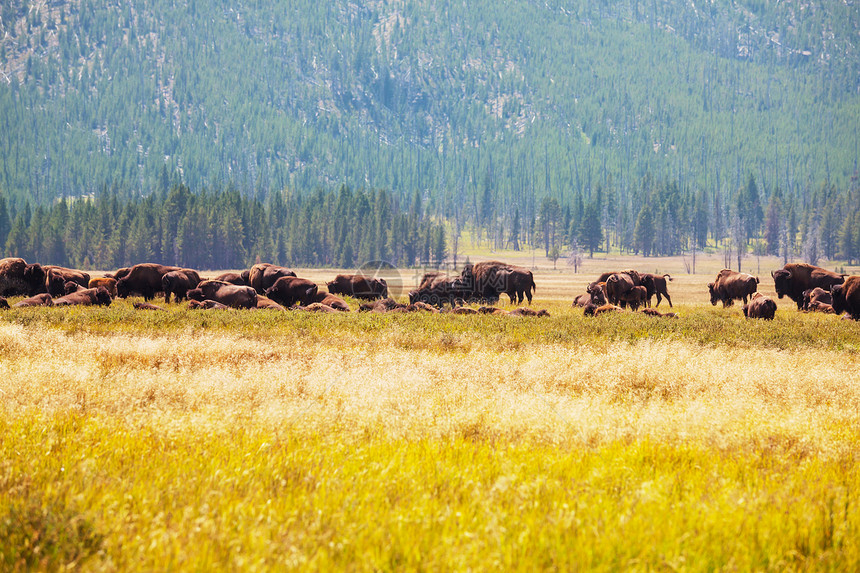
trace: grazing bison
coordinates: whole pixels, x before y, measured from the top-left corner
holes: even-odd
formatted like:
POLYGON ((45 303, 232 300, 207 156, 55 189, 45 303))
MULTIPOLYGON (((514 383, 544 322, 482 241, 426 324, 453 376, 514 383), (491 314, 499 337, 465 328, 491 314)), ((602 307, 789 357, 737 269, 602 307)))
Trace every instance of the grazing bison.
POLYGON ((108 290, 109 294, 113 297, 117 297, 117 289, 116 287, 117 279, 108 277, 102 278, 91 278, 88 284, 88 288, 97 288, 100 286, 104 287, 108 290))
POLYGON ((773 320, 777 307, 776 302, 761 293, 757 292, 752 295, 749 303, 743 306, 743 313, 747 318, 773 320))
POLYGON ((184 300, 187 296, 187 292, 192 289, 197 287, 201 280, 197 271, 190 269, 181 269, 168 272, 162 276, 161 281, 166 304, 170 302, 170 297, 173 293, 176 303, 184 300))
POLYGON ((822 305, 827 306, 832 306, 832 296, 831 292, 820 287, 814 287, 816 288, 806 290, 803 294, 802 309, 808 311, 820 311, 822 305))
POLYGON ((350 311, 348 304, 341 298, 330 293, 318 292, 312 297, 312 301, 320 303, 335 309, 336 310, 346 312, 350 311))
POLYGON ((210 300, 232 308, 255 308, 257 301, 257 293, 251 286, 245 286, 235 285, 221 281, 208 280, 199 282, 196 288, 189 290, 187 294, 187 298, 200 302, 204 302, 210 300))
POLYGON ((41 267, 45 273, 45 290, 54 297, 62 296, 65 292, 65 287, 66 283, 71 282, 75 283, 87 289, 90 278, 90 274, 74 269, 70 269, 62 267, 49 265, 41 267))
POLYGON ((112 300, 107 290, 103 287, 91 289, 85 289, 57 298, 53 302, 54 306, 73 306, 75 305, 88 306, 98 305, 103 306, 110 306, 112 300))
POLYGON ((502 293, 507 294, 511 303, 522 303, 524 296, 531 304, 532 294, 536 289, 531 271, 523 267, 511 265, 498 261, 486 261, 473 264, 467 264, 463 269, 460 276, 460 286, 470 294, 466 298, 475 298, 492 302, 497 301, 502 293))
POLYGON ((274 285, 279 278, 286 277, 296 277, 296 275, 291 269, 267 263, 257 263, 248 271, 247 284, 255 289, 258 294, 263 294, 274 285))
POLYGON ((224 282, 241 286, 249 286, 247 281, 250 271, 246 271, 244 278, 243 275, 238 273, 230 272, 224 273, 214 278, 213 280, 218 280, 224 282))
POLYGON ((833 299, 833 309, 838 315, 846 311, 853 320, 860 320, 860 275, 848 276, 841 285, 834 285, 831 291, 833 299))
POLYGON ((127 273, 120 277, 117 271, 117 295, 123 299, 135 293, 141 294, 146 302, 154 297, 156 293, 161 292, 163 288, 162 281, 162 277, 167 273, 181 269, 178 267, 163 265, 152 263, 140 263, 129 268, 127 273))
POLYGON ((366 300, 376 300, 388 297, 388 289, 387 282, 382 278, 367 277, 360 274, 347 275, 343 274, 338 274, 334 280, 326 283, 327 288, 329 293, 339 295, 351 296, 355 298, 366 300))
POLYGON ((805 263, 788 263, 781 269, 771 272, 774 280, 775 291, 781 300, 785 295, 796 302, 798 310, 802 309, 804 291, 818 287, 831 292, 833 286, 844 283, 844 275, 805 263))
POLYGON ((286 276, 278 278, 272 286, 265 291, 265 296, 286 307, 290 307, 298 303, 302 305, 306 305, 313 302, 313 297, 318 293, 318 288, 315 283, 307 279, 286 276))
POLYGON ((13 305, 13 308, 31 307, 40 306, 53 306, 53 299, 49 293, 41 293, 24 299, 13 305))
POLYGON ((742 273, 723 268, 718 274, 714 282, 708 284, 711 304, 716 305, 718 301, 722 301, 724 307, 731 306, 735 300, 742 300, 746 304, 750 296, 757 291, 757 286, 759 282, 758 278, 746 273, 742 273))

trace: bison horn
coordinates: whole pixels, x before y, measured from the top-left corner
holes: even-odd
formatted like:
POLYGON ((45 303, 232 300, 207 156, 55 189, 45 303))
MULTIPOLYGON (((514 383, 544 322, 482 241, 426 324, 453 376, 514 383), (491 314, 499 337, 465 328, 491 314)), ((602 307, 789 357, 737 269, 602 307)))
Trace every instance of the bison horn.
POLYGON ((771 271, 772 278, 775 278, 775 272, 773 271, 771 271))

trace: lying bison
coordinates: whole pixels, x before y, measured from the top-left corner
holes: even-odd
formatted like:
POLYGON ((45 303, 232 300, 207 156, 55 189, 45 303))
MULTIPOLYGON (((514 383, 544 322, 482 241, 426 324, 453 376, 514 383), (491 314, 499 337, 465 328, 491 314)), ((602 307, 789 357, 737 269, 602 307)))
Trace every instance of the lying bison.
POLYGON ((743 313, 747 318, 758 319, 773 320, 777 309, 777 306, 774 300, 756 291, 751 298, 749 303, 743 306, 743 313))
MULTIPOLYGON (((6 296, 29 295, 34 294, 32 280, 26 273, 28 266, 22 258, 11 257, 0 259, 0 296, 6 296)), ((38 285, 38 278, 36 281, 38 285)))
POLYGON ((833 286, 831 292, 833 300, 833 309, 838 315, 846 311, 853 320, 860 320, 860 276, 854 275, 846 278, 843 284, 833 286))
POLYGON ((14 308, 45 306, 53 306, 53 297, 47 293, 41 293, 22 300, 13 305, 14 308))
POLYGON ((97 305, 104 306, 110 306, 112 300, 107 290, 103 287, 81 290, 53 300, 53 306, 72 306, 76 305, 87 306, 93 306, 97 305))
POLYGON ((243 274, 232 272, 227 272, 217 276, 212 280, 216 280, 242 286, 249 286, 247 280, 249 276, 249 271, 248 270, 243 278, 243 274))
POLYGON ((221 281, 207 280, 199 283, 197 287, 188 291, 187 296, 190 300, 195 301, 202 302, 210 300, 229 307, 236 308, 255 308, 257 301, 257 293, 251 286, 245 286, 235 285, 221 281))
POLYGON ((348 275, 344 274, 338 274, 334 280, 326 283, 327 288, 329 293, 339 295, 351 296, 355 298, 366 300, 376 300, 388 297, 388 286, 386 281, 382 278, 369 277, 359 274, 348 275))
POLYGON ((314 302, 313 297, 315 297, 318 291, 318 286, 313 282, 307 279, 294 277, 279 277, 270 288, 265 291, 265 296, 278 303, 286 307, 290 307, 298 303, 304 305, 314 302))
POLYGON ((832 307, 832 296, 831 292, 820 287, 814 287, 816 288, 804 290, 802 304, 802 310, 809 311, 821 311, 828 306, 832 307))
POLYGON ((806 263, 788 263, 781 269, 771 272, 774 280, 775 291, 780 299, 787 296, 795 302, 799 311, 803 306, 803 292, 818 287, 831 292, 833 286, 843 283, 844 279, 843 275, 806 263))
POLYGON ((760 283, 758 278, 746 273, 742 273, 723 268, 718 274, 714 282, 708 284, 711 304, 716 306, 717 302, 722 302, 723 307, 731 306, 735 300, 743 300, 744 304, 748 303, 748 298, 757 291, 757 285, 760 283))
POLYGON ((45 290, 54 297, 62 296, 65 291, 65 283, 72 282, 79 285, 85 289, 87 288, 90 280, 90 275, 82 271, 56 266, 49 265, 41 267, 45 273, 45 290))
MULTIPOLYGON (((296 277, 296 275, 291 269, 267 263, 257 263, 248 271, 247 284, 255 289, 258 294, 263 294, 274 285, 279 278, 286 277, 296 277)), ((240 280, 243 275, 239 275, 240 280)))

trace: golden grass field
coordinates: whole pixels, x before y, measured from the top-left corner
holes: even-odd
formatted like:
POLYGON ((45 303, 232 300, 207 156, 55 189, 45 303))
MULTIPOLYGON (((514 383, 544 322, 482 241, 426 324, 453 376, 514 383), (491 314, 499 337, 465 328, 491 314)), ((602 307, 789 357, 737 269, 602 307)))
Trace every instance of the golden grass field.
MULTIPOLYGON (((0 570, 479 570, 856 570, 860 564, 860 471, 860 324, 830 316, 800 313, 784 299, 773 322, 745 321, 738 307, 711 307, 705 286, 722 266, 701 261, 698 275, 685 275, 681 260, 588 260, 584 271, 537 269, 534 308, 548 308, 550 318, 405 314, 397 315, 190 311, 171 303, 166 314, 136 311, 121 299, 108 308, 12 309, 0 317, 0 570), (656 319, 633 313, 587 319, 569 303, 597 273, 617 267, 673 273, 669 289, 680 319, 656 319)), ((760 290, 771 292, 774 263, 762 267, 760 290)), ((304 269, 297 272, 322 283, 338 271, 304 269)), ((402 271, 406 288, 415 273, 402 271)))

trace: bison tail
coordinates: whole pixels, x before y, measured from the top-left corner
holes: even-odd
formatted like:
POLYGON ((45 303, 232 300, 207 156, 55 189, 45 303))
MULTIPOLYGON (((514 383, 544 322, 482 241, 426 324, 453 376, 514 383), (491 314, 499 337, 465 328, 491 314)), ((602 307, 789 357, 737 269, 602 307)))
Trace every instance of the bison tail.
POLYGON ((532 292, 536 292, 536 285, 532 277, 530 288, 532 292))
POLYGON ((663 277, 667 278, 669 281, 673 281, 673 278, 668 274, 664 274, 663 277))
POLYGON ((759 284, 760 283, 759 279, 760 278, 756 276, 755 279, 756 284, 759 284))

